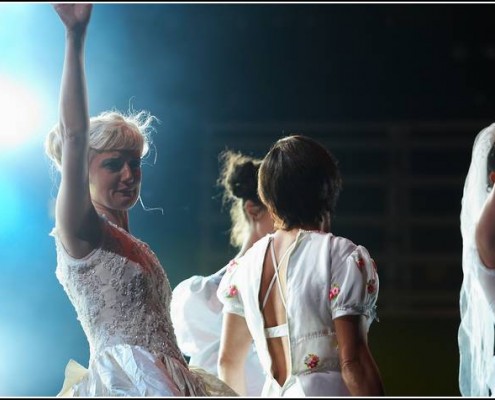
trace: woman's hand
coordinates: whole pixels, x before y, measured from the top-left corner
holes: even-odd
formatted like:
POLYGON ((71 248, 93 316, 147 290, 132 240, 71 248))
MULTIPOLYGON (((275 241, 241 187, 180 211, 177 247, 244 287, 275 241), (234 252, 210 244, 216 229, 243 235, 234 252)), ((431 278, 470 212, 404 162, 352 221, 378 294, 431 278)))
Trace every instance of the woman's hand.
POLYGON ((92 4, 84 3, 72 3, 70 4, 54 4, 53 6, 68 31, 79 32, 84 32, 89 22, 91 14, 92 8, 92 4))

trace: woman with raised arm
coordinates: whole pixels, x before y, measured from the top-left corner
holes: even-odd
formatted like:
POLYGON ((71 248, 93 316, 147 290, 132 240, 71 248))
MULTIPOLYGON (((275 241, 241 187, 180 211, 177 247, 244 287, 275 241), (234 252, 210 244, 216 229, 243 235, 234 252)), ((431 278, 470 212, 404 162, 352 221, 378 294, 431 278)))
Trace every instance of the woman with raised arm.
MULTIPOLYGON (((270 214, 257 195, 257 178, 261 161, 238 152, 227 150, 220 154, 221 171, 218 182, 223 191, 224 204, 229 205, 232 225, 230 240, 232 245, 240 250, 229 265, 207 277, 196 275, 183 281, 174 288, 171 306, 171 315, 180 349, 189 358, 189 365, 199 366, 209 372, 217 374, 217 366, 223 315, 221 302, 217 297, 218 286, 227 269, 235 265, 236 259, 242 256, 255 242, 273 231, 273 221, 270 214)), ((246 395, 251 396, 260 396, 265 379, 255 348, 251 345, 245 366, 245 376, 247 384, 246 395)))
POLYGON ((459 383, 460 391, 463 396, 493 396, 495 392, 495 364, 494 341, 495 311, 495 196, 493 188, 495 180, 495 123, 480 131, 475 139, 472 151, 472 157, 464 187, 461 212, 461 230, 463 241, 463 254, 462 258, 463 278, 460 294, 460 307, 461 321, 458 334, 460 358, 459 383))
POLYGON ((255 243, 224 275, 217 294, 224 304, 224 316, 219 361, 219 377, 240 394, 246 393, 243 366, 250 344, 253 339, 266 376, 262 397, 338 396, 354 395, 359 396, 384 395, 383 388, 379 372, 368 346, 367 336, 370 325, 374 318, 379 283, 375 264, 365 247, 353 244, 349 239, 332 235, 330 222, 341 186, 340 174, 335 159, 322 145, 307 137, 296 135, 278 140, 265 157, 259 170, 258 193, 274 219, 276 231, 255 243))
POLYGON ((57 255, 56 275, 74 306, 90 345, 90 357, 88 370, 71 360, 66 369, 66 378, 59 396, 175 396, 236 395, 233 391, 213 376, 201 370, 191 371, 178 348, 169 313, 171 290, 166 274, 150 247, 130 233, 128 210, 135 205, 140 196, 141 178, 141 160, 148 150, 148 132, 155 117, 144 111, 127 115, 112 111, 89 119, 84 64, 84 49, 87 29, 93 5, 76 3, 72 4, 55 4, 54 8, 65 26, 65 55, 60 98, 60 121, 47 137, 46 152, 61 172, 61 181, 56 203, 56 222, 52 234, 55 239, 57 255))

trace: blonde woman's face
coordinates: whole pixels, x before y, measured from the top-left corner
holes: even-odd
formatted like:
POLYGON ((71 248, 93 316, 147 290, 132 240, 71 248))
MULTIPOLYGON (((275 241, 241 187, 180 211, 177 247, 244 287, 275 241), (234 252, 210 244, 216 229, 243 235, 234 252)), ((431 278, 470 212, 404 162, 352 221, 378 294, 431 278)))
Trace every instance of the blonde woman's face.
POLYGON ((92 201, 106 208, 117 210, 127 210, 136 204, 140 194, 141 180, 141 155, 140 151, 134 150, 119 150, 117 151, 109 151, 94 154, 90 161, 89 168, 89 175, 90 193, 92 201))

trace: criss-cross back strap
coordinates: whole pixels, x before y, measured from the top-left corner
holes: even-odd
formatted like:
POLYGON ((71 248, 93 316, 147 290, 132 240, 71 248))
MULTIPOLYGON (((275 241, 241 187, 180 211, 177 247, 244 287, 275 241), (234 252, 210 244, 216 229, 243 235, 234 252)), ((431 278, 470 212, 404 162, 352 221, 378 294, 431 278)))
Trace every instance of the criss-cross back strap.
POLYGON ((295 245, 296 241, 293 242, 286 250, 281 258, 279 263, 277 263, 275 254, 274 249, 274 245, 273 238, 271 238, 270 243, 270 247, 273 265, 275 271, 271 281, 267 290, 264 297, 262 305, 263 310, 270 294, 276 279, 277 280, 279 289, 284 306, 286 309, 286 304, 284 295, 281 287, 279 273, 279 269, 284 259, 289 253, 295 245))

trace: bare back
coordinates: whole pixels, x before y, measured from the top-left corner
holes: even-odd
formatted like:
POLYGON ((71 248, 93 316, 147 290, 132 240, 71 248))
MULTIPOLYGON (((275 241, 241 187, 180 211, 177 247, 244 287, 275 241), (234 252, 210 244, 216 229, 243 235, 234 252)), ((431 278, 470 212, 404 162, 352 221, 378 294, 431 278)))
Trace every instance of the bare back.
POLYGON ((287 265, 296 240, 298 231, 277 231, 271 239, 264 259, 259 296, 259 300, 264 321, 265 333, 268 349, 272 362, 272 375, 282 387, 291 371, 289 343, 286 329, 287 319, 285 299, 286 295, 286 279, 287 265))

